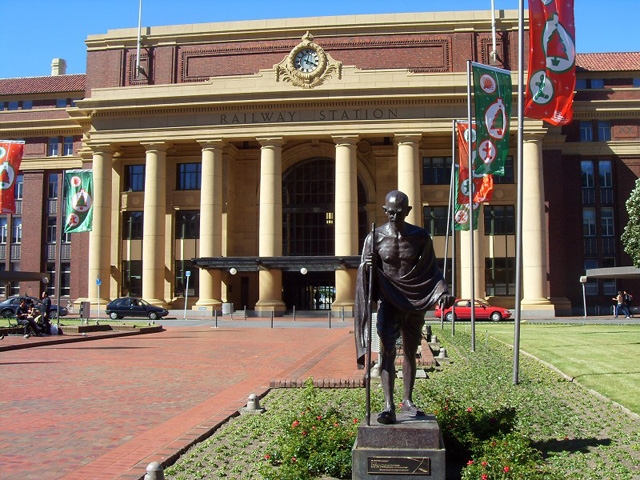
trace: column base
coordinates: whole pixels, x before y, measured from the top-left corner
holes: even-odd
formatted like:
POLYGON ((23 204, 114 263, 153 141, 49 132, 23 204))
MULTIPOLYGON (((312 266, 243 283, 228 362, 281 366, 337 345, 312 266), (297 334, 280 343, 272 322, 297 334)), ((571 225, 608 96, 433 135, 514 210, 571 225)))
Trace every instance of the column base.
POLYGON ((332 313, 337 316, 341 315, 344 309, 345 316, 352 317, 354 309, 354 301, 345 301, 339 302, 335 301, 337 302, 332 303, 331 308, 332 313))
POLYGON ((521 303, 521 313, 523 318, 535 318, 554 317, 556 314, 556 310, 554 305, 548 298, 532 298, 530 299, 523 299, 521 303))
POLYGON ((168 309, 172 308, 170 304, 163 299, 150 299, 144 298, 145 301, 152 305, 163 308, 168 309))
POLYGON ((275 316, 281 316, 285 313, 286 309, 286 305, 282 302, 274 301, 266 301, 260 302, 260 301, 255 305, 254 309, 257 317, 269 317, 272 311, 275 316))
POLYGON ((220 300, 212 299, 203 299, 197 301, 191 308, 192 311, 206 312, 213 315, 215 311, 222 312, 222 303, 220 300))

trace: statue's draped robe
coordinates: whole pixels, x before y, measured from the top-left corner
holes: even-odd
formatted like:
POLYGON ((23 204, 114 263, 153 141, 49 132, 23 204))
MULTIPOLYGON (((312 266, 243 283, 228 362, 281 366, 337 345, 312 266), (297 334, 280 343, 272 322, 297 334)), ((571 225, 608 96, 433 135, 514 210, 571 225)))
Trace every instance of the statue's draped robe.
MULTIPOLYGON (((375 252, 374 288, 372 292, 372 302, 378 301, 389 302, 398 310, 404 312, 425 312, 438 301, 441 295, 448 292, 447 286, 438 267, 430 235, 423 229, 410 224, 405 224, 406 230, 405 237, 416 235, 421 237, 422 248, 415 265, 408 273, 399 278, 394 278, 386 274, 382 269, 382 262, 375 252)), ((376 247, 384 237, 387 226, 383 225, 367 236, 363 249, 361 261, 357 275, 354 315, 357 359, 359 369, 364 367, 366 350, 368 322, 371 306, 368 300, 370 287, 369 268, 365 263, 366 254, 372 251, 376 252, 376 247)))

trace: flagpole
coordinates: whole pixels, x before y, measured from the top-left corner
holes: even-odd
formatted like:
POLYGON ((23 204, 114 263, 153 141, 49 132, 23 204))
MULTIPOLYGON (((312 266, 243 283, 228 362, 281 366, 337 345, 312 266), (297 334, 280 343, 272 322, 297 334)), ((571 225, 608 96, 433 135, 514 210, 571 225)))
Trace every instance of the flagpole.
POLYGON ((519 367, 520 335, 521 311, 522 285, 522 238, 523 216, 523 132, 524 108, 524 0, 519 0, 518 27, 518 122, 517 145, 517 201, 516 224, 516 278, 515 301, 514 334, 513 384, 519 384, 519 367))
POLYGON ((496 63, 497 59, 496 35, 496 31, 495 8, 495 0, 491 0, 491 4, 492 26, 492 49, 490 53, 490 59, 491 63, 496 63))
MULTIPOLYGON (((447 228, 451 227, 452 241, 452 251, 451 255, 452 261, 452 266, 451 283, 452 281, 451 295, 456 297, 455 290, 456 292, 456 264, 455 260, 456 252, 456 241, 455 218, 456 188, 450 188, 450 198, 449 202, 451 211, 454 215, 451 215, 451 221, 447 228)), ((456 138, 457 120, 453 119, 452 149, 451 185, 455 187, 454 183, 456 178, 455 174, 456 170, 456 138)), ((455 334, 455 302, 452 306, 452 319, 451 331, 453 337, 455 334)))
POLYGON ((467 139, 468 143, 468 168, 469 210, 468 214, 470 239, 469 243, 470 263, 470 288, 471 294, 470 299, 471 305, 471 351, 475 353, 475 285, 474 270, 475 266, 474 253, 473 203, 474 187, 473 152, 472 146, 473 142, 472 114, 471 99, 471 60, 467 60, 467 86, 468 90, 467 95, 467 113, 468 127, 467 129, 468 135, 467 139))
POLYGON ((138 24, 137 45, 136 64, 136 68, 135 77, 137 78, 140 73, 140 59, 141 37, 141 22, 142 4, 142 0, 139 0, 139 17, 138 24))
MULTIPOLYGON (((445 232, 445 242, 444 265, 444 270, 443 275, 446 283, 447 264, 448 254, 449 237, 452 215, 452 203, 454 182, 453 169, 452 169, 450 179, 448 203, 446 227, 445 232)), ((453 152, 454 154, 455 133, 456 119, 453 120, 452 139, 452 167, 455 164, 453 152)), ((441 310, 441 329, 444 329, 444 307, 441 310)), ((453 261, 454 251, 452 251, 452 263, 453 261)), ((451 229, 454 235, 455 230, 451 229)), ((452 286, 453 284, 453 278, 452 280, 452 286)))
POLYGON ((61 189, 59 189, 59 194, 62 201, 59 200, 58 203, 61 213, 60 217, 61 221, 56 236, 56 264, 55 268, 56 274, 55 283, 57 314, 57 326, 60 322, 60 311, 61 307, 60 303, 62 279, 61 272, 61 261, 62 235, 64 234, 65 220, 65 205, 66 205, 64 192, 65 180, 65 171, 63 168, 62 175, 61 189))

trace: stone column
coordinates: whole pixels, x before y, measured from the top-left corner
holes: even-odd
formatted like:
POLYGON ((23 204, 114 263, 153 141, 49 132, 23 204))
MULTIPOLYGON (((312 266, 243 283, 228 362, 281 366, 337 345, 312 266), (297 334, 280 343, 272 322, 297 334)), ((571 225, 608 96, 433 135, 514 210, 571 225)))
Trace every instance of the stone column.
MULTIPOLYGON (((259 233, 259 257, 282 256, 282 146, 284 142, 282 138, 264 138, 259 140, 261 144, 260 200, 259 233)), ((259 315, 267 315, 272 311, 276 313, 283 313, 286 307, 282 299, 282 273, 280 269, 260 269, 259 274, 259 299, 255 307, 259 315)))
MULTIPOLYGON (((200 210, 200 257, 220 257, 222 253, 222 157, 223 141, 219 139, 200 141, 202 148, 202 172, 200 210)), ((197 307, 213 307, 221 305, 221 271, 216 269, 199 269, 199 299, 196 304, 197 307)))
POLYGON ((522 257, 523 275, 523 291, 522 310, 538 311, 553 311, 553 306, 547 296, 546 220, 545 213, 542 155, 542 135, 525 135, 523 146, 523 230, 522 235, 523 253, 522 257))
POLYGON ((409 199, 409 205, 413 208, 406 219, 407 222, 418 226, 423 226, 423 221, 421 191, 420 187, 421 183, 421 174, 419 152, 419 144, 421 139, 421 135, 415 134, 396 134, 396 139, 398 154, 398 189, 406 194, 409 199))
POLYGON ((112 182, 112 164, 114 149, 109 145, 92 146, 93 154, 92 158, 93 170, 93 226, 89 236, 88 289, 88 298, 91 303, 97 303, 98 297, 98 287, 96 281, 100 277, 100 302, 103 306, 110 298, 110 263, 111 241, 111 214, 112 182))
MULTIPOLYGON (((357 167, 357 160, 356 153, 358 137, 354 135, 333 137, 336 146, 335 191, 335 213, 334 217, 335 233, 335 256, 341 256, 358 255, 357 167)), ((354 306, 356 270, 352 269, 339 269, 335 271, 336 295, 332 310, 352 310, 354 306)))
POLYGON ((146 150, 146 155, 143 230, 142 277, 142 288, 143 298, 152 304, 166 306, 164 298, 165 243, 166 183, 166 153, 168 145, 164 143, 149 143, 143 145, 146 150))
MULTIPOLYGON (((474 251, 474 292, 475 298, 480 299, 486 298, 486 278, 484 237, 484 209, 482 208, 478 218, 478 229, 473 231, 474 251)), ((469 231, 460 231, 460 280, 457 297, 462 298, 470 298, 471 294, 470 263, 470 243, 472 236, 469 231)))

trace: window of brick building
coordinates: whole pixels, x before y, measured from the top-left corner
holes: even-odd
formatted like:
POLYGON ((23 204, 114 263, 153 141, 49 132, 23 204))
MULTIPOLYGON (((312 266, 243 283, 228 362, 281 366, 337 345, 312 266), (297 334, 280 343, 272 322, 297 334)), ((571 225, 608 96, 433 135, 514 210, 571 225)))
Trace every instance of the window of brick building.
POLYGON ((63 137, 63 155, 65 156, 69 156, 73 155, 73 152, 74 138, 71 136, 67 137, 63 137))
POLYGON ((445 236, 447 229, 448 206, 424 206, 423 209, 425 229, 433 236, 445 236))
POLYGON ((48 139, 48 143, 47 156, 51 157, 60 155, 59 154, 60 148, 60 141, 58 137, 52 137, 48 139))
POLYGON ((452 162, 451 157, 423 157, 422 161, 423 169, 423 179, 422 183, 425 185, 447 185, 450 183, 451 171, 451 164, 452 162))
POLYGON ((177 165, 177 190, 197 190, 201 189, 201 163, 181 163, 177 165))
POLYGON ((580 133, 580 142, 589 142, 593 141, 593 126, 591 121, 580 121, 579 125, 580 133))
POLYGON ((139 164, 137 165, 125 165, 124 190, 127 191, 144 191, 145 175, 145 164, 139 164))
POLYGON ((598 141, 611 141, 611 121, 597 121, 598 141))

